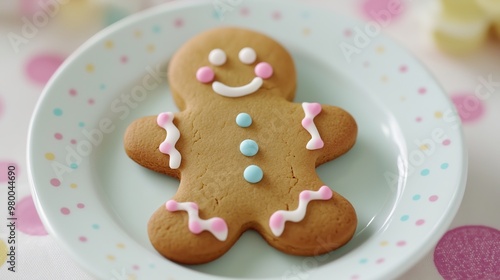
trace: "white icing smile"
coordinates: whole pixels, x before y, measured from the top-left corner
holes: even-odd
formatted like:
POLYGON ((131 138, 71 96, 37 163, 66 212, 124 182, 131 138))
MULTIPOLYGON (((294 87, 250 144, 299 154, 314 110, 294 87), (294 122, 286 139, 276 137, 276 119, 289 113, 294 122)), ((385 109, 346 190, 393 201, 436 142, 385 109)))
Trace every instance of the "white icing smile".
POLYGON ((243 86, 237 87, 231 87, 217 81, 213 82, 212 85, 213 91, 220 95, 227 97, 240 97, 248 95, 253 93, 260 89, 263 84, 263 79, 259 77, 255 77, 251 82, 243 86))

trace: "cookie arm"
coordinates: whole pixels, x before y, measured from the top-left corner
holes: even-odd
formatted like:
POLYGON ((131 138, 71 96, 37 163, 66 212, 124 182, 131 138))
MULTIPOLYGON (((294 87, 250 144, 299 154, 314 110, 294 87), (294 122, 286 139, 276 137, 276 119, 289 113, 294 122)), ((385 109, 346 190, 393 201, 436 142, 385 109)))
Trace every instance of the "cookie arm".
POLYGON ((126 152, 129 157, 140 165, 147 168, 160 173, 166 174, 179 179, 180 174, 179 169, 170 168, 170 156, 161 152, 160 150, 160 146, 166 138, 166 130, 157 124, 157 116, 149 116, 137 120, 130 124, 126 131, 124 138, 124 147, 126 152))
POLYGON ((357 136, 357 124, 353 117, 346 111, 338 107, 326 105, 321 105, 322 111, 313 119, 316 125, 319 133, 324 143, 324 146, 321 150, 320 155, 317 160, 317 165, 321 164, 336 158, 342 155, 351 149, 355 143, 357 136))

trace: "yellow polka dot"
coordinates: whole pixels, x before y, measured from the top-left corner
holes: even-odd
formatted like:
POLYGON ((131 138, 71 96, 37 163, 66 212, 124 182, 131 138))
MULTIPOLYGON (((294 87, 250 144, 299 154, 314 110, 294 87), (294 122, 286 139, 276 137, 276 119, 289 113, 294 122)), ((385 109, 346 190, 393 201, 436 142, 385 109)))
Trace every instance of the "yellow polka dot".
POLYGON ((45 157, 47 160, 51 160, 51 161, 55 159, 55 155, 52 153, 47 153, 46 152, 45 157))
POLYGON ((135 274, 129 274, 127 280, 136 280, 137 278, 135 274))
POLYGON ((77 184, 73 183, 71 185, 70 183, 70 188, 75 189, 78 187, 77 184))
POLYGON ((152 44, 151 44, 147 46, 147 51, 148 53, 152 53, 155 52, 156 48, 156 46, 152 44))
POLYGON ((114 42, 112 41, 106 41, 105 44, 105 48, 110 49, 112 49, 114 46, 114 42))
POLYGON ((311 29, 309 28, 305 28, 303 29, 303 33, 305 36, 309 36, 311 33, 311 29))
POLYGON ((389 243, 386 241, 382 241, 381 243, 380 241, 380 246, 384 247, 388 245, 389 243))
POLYGON ((439 119, 443 117, 443 113, 439 111, 437 111, 436 113, 435 111, 435 115, 434 113, 435 118, 439 119))
POLYGON ((385 47, 383 46, 379 46, 376 48, 376 52, 379 54, 383 54, 385 51, 385 47))
POLYGON ((115 256, 111 255, 108 255, 106 258, 110 261, 114 261, 116 259, 115 256))
POLYGON ((142 32, 138 30, 134 32, 134 37, 139 38, 143 37, 142 36, 142 32))
POLYGON ((388 77, 384 75, 384 76, 381 77, 381 81, 385 83, 387 83, 389 79, 388 77))
POLYGON ((406 101, 407 98, 405 96, 401 96, 400 99, 402 101, 406 101))
POLYGON ((116 246, 121 249, 125 248, 125 244, 121 243, 118 243, 116 246))
POLYGON ((425 151, 429 149, 429 145, 427 144, 422 145, 420 146, 420 150, 425 151))
POLYGON ((86 68, 86 72, 91 73, 93 73, 95 70, 95 66, 92 64, 87 64, 85 70, 86 68))
POLYGON ((0 240, 0 267, 4 264, 7 258, 7 246, 3 240, 0 240))

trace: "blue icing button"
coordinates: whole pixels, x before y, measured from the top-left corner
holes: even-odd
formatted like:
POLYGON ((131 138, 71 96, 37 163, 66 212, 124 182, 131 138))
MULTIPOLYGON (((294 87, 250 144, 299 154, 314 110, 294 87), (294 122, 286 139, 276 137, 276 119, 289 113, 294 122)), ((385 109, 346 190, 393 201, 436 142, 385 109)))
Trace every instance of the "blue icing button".
POLYGON ((255 141, 250 139, 245 139, 247 140, 242 141, 240 145, 240 150, 243 155, 250 157, 256 155, 259 149, 258 145, 255 141))
POLYGON ((236 120, 237 125, 244 128, 249 127, 252 123, 252 119, 250 115, 246 113, 241 113, 237 115, 236 120))
POLYGON ((255 165, 250 165, 244 170, 244 174, 243 175, 245 180, 250 183, 257 183, 261 181, 263 177, 263 172, 261 168, 255 165))

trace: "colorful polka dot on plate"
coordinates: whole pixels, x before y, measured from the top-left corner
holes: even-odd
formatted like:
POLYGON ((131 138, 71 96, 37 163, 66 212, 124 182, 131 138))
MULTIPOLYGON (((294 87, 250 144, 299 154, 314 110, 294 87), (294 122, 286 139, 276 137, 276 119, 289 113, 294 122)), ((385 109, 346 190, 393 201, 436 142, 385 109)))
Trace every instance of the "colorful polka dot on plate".
POLYGON ((453 229, 447 232, 438 243, 434 251, 434 262, 438 271, 445 280, 458 279, 497 279, 500 274, 500 231, 489 226, 464 226, 453 229))
POLYGON ((44 227, 36 210, 33 200, 31 196, 26 196, 20 200, 17 204, 16 211, 16 215, 18 219, 17 222, 18 229, 25 234, 37 236, 48 235, 44 227))
POLYGON ((42 86, 46 84, 54 73, 59 67, 63 62, 65 58, 63 56, 55 54, 40 54, 35 56, 28 60, 25 66, 25 72, 28 79, 37 84, 42 86))

